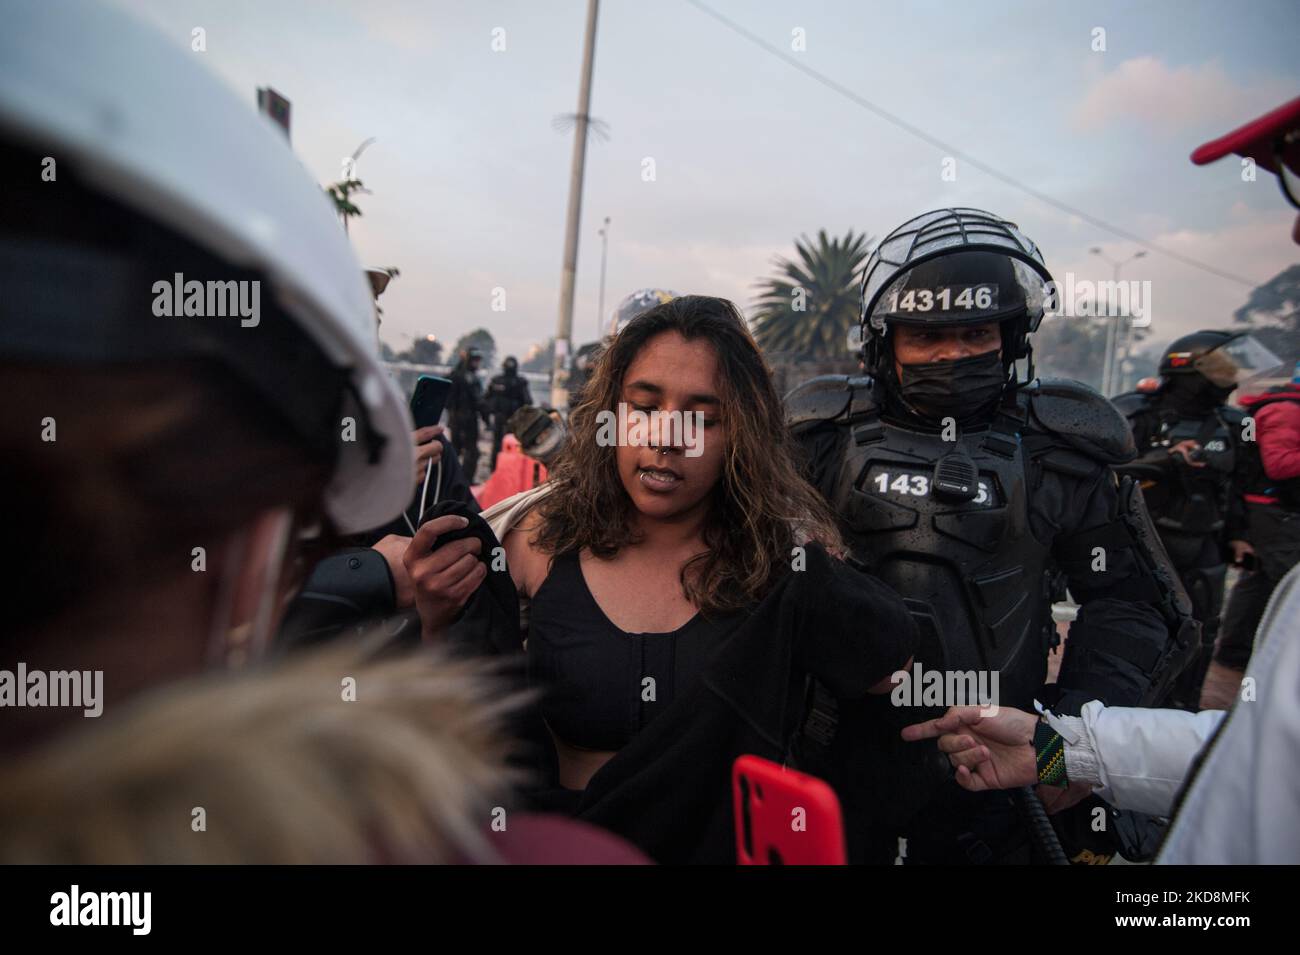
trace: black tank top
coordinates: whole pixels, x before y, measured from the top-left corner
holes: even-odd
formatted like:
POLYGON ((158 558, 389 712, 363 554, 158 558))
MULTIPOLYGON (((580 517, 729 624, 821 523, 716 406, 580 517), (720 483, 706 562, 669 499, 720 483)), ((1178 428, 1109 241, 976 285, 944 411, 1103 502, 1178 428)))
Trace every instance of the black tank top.
POLYGON ((588 589, 576 551, 555 557, 550 572, 531 600, 527 654, 531 682, 543 690, 542 714, 557 737, 576 747, 602 751, 617 751, 700 677, 707 659, 740 615, 733 615, 707 620, 700 613, 671 633, 627 633, 612 624, 588 589))

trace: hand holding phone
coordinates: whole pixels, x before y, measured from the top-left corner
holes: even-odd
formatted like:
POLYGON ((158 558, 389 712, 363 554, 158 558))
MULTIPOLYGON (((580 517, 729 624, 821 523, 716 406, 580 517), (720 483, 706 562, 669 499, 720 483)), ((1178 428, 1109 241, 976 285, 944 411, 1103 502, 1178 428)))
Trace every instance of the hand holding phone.
POLYGON ((418 428, 413 434, 416 453, 414 476, 417 487, 423 481, 429 467, 439 465, 443 451, 443 445, 440 439, 445 433, 445 429, 441 426, 418 428))
POLYGON ((412 397, 410 408, 417 429, 429 427, 437 425, 443 413, 452 385, 451 380, 436 376, 423 375, 418 378, 412 397))

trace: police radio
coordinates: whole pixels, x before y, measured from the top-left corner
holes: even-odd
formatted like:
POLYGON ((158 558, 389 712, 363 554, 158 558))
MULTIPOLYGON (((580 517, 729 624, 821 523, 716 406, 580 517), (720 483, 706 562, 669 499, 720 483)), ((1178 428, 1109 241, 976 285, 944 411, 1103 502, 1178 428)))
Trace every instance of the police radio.
POLYGON ((978 492, 978 470, 974 461, 964 449, 959 447, 939 458, 936 463, 931 482, 932 491, 937 497, 957 503, 967 502, 975 498, 978 492))

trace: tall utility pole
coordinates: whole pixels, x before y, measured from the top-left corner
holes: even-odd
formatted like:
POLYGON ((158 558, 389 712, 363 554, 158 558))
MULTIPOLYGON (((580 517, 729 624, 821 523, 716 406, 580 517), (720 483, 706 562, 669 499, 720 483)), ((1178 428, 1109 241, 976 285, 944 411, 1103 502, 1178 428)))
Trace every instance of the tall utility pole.
POLYGON ((553 362, 551 405, 563 411, 568 405, 567 382, 570 359, 578 240, 585 161, 598 6, 598 0, 588 0, 583 63, 574 138, 559 312, 553 362))
POLYGON ((600 341, 603 337, 604 333, 602 326, 604 319, 604 303, 606 268, 608 237, 608 231, 611 219, 605 216, 603 226, 598 233, 602 241, 601 267, 598 304, 598 315, 596 340, 600 341))
MULTIPOLYGON (((1118 374, 1118 325, 1121 320, 1121 316, 1112 316, 1108 323, 1104 360, 1102 387, 1103 396, 1112 398, 1112 390, 1118 391, 1116 379, 1118 374)), ((1099 247, 1094 247, 1089 250, 1113 266, 1113 282, 1118 289, 1120 271, 1123 266, 1146 255, 1145 249, 1136 253, 1125 260, 1117 261, 1104 254, 1099 247)), ((1124 347, 1125 359, 1131 344, 1132 326, 1129 318, 1128 338, 1124 347)))

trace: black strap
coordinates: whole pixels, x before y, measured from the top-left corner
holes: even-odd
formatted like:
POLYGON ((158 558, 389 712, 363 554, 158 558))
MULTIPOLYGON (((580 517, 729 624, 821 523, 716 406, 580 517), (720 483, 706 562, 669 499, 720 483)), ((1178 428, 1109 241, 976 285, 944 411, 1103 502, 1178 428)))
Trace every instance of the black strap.
POLYGON ((1020 444, 1020 435, 1026 419, 1024 410, 1020 408, 1016 393, 1013 390, 1001 404, 982 443, 982 448, 994 454, 1009 459, 1014 458, 1020 444))

